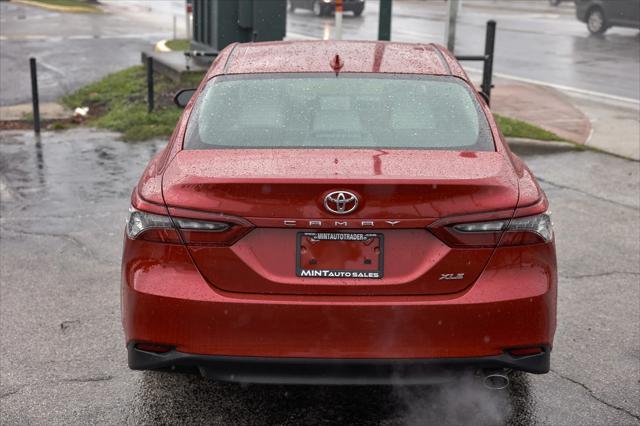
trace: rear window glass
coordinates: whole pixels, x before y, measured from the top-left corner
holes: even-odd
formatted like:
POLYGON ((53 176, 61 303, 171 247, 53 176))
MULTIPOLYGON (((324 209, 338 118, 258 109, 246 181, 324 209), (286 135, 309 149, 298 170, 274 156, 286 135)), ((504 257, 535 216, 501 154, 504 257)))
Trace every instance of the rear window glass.
POLYGON ((489 126, 471 88, 464 82, 454 77, 365 74, 279 74, 220 76, 209 82, 198 99, 187 128, 185 149, 244 148, 355 148, 476 150, 491 151, 495 149, 489 126))

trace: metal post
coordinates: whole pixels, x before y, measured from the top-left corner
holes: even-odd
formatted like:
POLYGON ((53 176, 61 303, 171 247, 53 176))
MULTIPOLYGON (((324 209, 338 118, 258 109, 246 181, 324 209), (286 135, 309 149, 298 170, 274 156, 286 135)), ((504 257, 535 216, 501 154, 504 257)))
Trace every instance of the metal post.
POLYGON ((380 0, 379 13, 379 19, 378 40, 391 40, 391 27, 392 5, 392 0, 380 0))
POLYGON ((177 17, 174 13, 173 18, 173 22, 172 20, 173 28, 173 38, 174 40, 177 39, 177 17))
POLYGON ((493 19, 487 22, 485 44, 485 57, 483 71, 482 91, 486 94, 488 99, 490 99, 492 84, 493 63, 495 46, 496 23, 493 19))
POLYGON ((185 7, 186 27, 186 39, 189 40, 191 39, 191 21, 192 5, 187 2, 185 2, 185 7))
POLYGON ((343 0, 336 0, 335 7, 335 32, 334 39, 338 40, 342 40, 342 30, 343 8, 343 0))
POLYGON ((154 92, 153 69, 153 59, 150 55, 147 58, 147 85, 148 97, 147 95, 148 111, 149 113, 153 111, 154 107, 154 92))
POLYGON ((32 57, 29 59, 30 67, 31 82, 32 96, 33 114, 34 126, 34 131, 36 134, 40 134, 41 127, 40 118, 39 103, 39 99, 37 77, 36 59, 32 57))
POLYGON ((448 0, 448 14, 447 19, 445 23, 445 43, 449 51, 454 52, 455 46, 455 38, 456 28, 457 16, 459 9, 460 0, 448 0))

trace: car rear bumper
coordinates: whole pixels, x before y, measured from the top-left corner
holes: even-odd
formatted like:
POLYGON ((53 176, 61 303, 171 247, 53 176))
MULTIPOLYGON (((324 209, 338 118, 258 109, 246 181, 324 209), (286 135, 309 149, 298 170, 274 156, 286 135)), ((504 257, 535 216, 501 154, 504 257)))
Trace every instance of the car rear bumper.
POLYGON ((222 379, 226 368, 249 381, 260 378, 251 375, 258 364, 264 372, 274 371, 279 381, 290 379, 276 366, 293 364, 293 372, 307 366, 326 371, 330 366, 343 365, 347 368, 331 380, 345 383, 352 371, 362 369, 372 374, 379 368, 387 373, 410 366, 429 372, 432 366, 466 366, 480 368, 511 368, 542 374, 549 370, 549 356, 556 324, 556 292, 555 259, 552 245, 535 250, 498 249, 475 284, 464 291, 448 295, 416 296, 334 296, 249 294, 224 292, 207 283, 193 264, 185 248, 178 245, 160 250, 152 242, 130 241, 125 244, 122 274, 122 315, 127 344, 148 343, 167 345, 173 350, 164 355, 130 349, 130 364, 133 369, 160 368, 172 365, 197 365, 202 361, 205 374, 222 379), (543 352, 534 356, 514 357, 509 354, 512 349, 542 347, 543 352))
MULTIPOLYGON (((343 4, 343 10, 346 11, 353 11, 363 9, 365 5, 365 3, 361 1, 356 0, 352 0, 350 1, 344 1, 343 4)), ((324 6, 329 7, 332 9, 330 10, 335 10, 336 4, 335 0, 333 0, 329 3, 323 3, 324 6)))
POLYGON ((189 354, 172 350, 165 353, 157 353, 139 350, 132 341, 128 346, 128 359, 130 368, 142 370, 186 367, 196 369, 205 377, 222 381, 273 384, 361 385, 421 385, 447 382, 468 371, 503 369, 507 368, 536 373, 544 373, 549 370, 550 360, 550 352, 547 348, 539 354, 515 358, 507 353, 495 356, 467 358, 417 359, 336 359, 240 357, 189 354))

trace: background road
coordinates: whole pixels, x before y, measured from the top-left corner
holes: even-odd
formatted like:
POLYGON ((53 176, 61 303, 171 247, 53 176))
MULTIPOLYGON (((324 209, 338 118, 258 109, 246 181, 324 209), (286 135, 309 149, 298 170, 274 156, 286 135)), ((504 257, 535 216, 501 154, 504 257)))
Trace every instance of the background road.
MULTIPOLYGON (((564 3, 561 7, 550 7, 546 1, 461 0, 463 5, 458 20, 456 40, 456 54, 482 54, 484 50, 484 38, 486 21, 493 19, 497 21, 496 56, 494 71, 500 74, 640 100, 640 83, 637 77, 640 73, 640 33, 635 29, 612 28, 602 37, 590 36, 584 23, 576 20, 573 2, 564 3)), ((447 5, 444 1, 396 0, 393 7, 392 40, 415 42, 434 42, 443 44, 444 30, 444 20, 447 15, 447 5)), ((332 36, 333 17, 316 18, 307 10, 288 14, 288 35, 292 37, 301 36, 319 38, 327 38, 332 36)), ((343 39, 376 39, 378 26, 378 2, 368 2, 362 18, 355 18, 345 12, 343 39)), ((472 68, 482 69, 481 62, 463 64, 472 68)))
MULTIPOLYGON (((151 47, 155 41, 173 37, 173 16, 176 16, 178 36, 183 38, 185 25, 184 2, 180 0, 149 1, 145 0, 103 0, 107 14, 62 14, 0 1, 0 106, 29 102, 28 56, 34 56, 39 60, 42 100, 48 101, 116 70, 140 63, 140 51, 151 47)), ((495 73, 640 100, 640 33, 634 29, 612 28, 602 37, 590 36, 585 25, 575 19, 573 4, 565 3, 559 8, 549 7, 545 1, 465 0, 459 17, 456 52, 462 54, 479 54, 483 52, 485 23, 489 18, 498 21, 495 73)), ((447 4, 440 0, 394 0, 393 40, 442 43, 447 4)), ((332 36, 333 18, 316 18, 308 11, 301 10, 287 15, 289 38, 323 38, 332 36)), ((378 23, 378 2, 369 0, 364 15, 357 19, 346 13, 344 21, 344 39, 376 39, 378 23)), ((468 68, 481 68, 481 63, 467 63, 468 68)))
POLYGON ((150 157, 164 145, 163 141, 129 144, 116 140, 117 134, 78 128, 69 132, 45 133, 39 142, 28 132, 0 132, 0 417, 4 424, 170 424, 174 423, 247 424, 437 424, 609 424, 640 425, 638 348, 640 344, 639 330, 640 222, 640 176, 638 163, 563 145, 541 144, 514 145, 537 175, 549 197, 555 223, 559 269, 558 327, 552 361, 552 372, 543 376, 525 375, 517 377, 508 392, 489 392, 470 379, 440 387, 398 388, 362 387, 350 388, 274 386, 243 386, 208 382, 198 377, 156 372, 135 372, 128 370, 119 312, 120 259, 124 224, 131 189, 150 157))

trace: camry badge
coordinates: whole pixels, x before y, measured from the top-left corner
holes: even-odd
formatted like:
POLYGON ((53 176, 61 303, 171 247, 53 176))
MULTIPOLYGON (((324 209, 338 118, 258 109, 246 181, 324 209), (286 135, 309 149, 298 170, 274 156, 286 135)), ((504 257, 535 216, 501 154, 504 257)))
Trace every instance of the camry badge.
POLYGON ((337 214, 348 214, 356 210, 358 203, 358 197, 354 193, 347 191, 335 191, 326 195, 324 199, 324 206, 329 212, 337 214))

